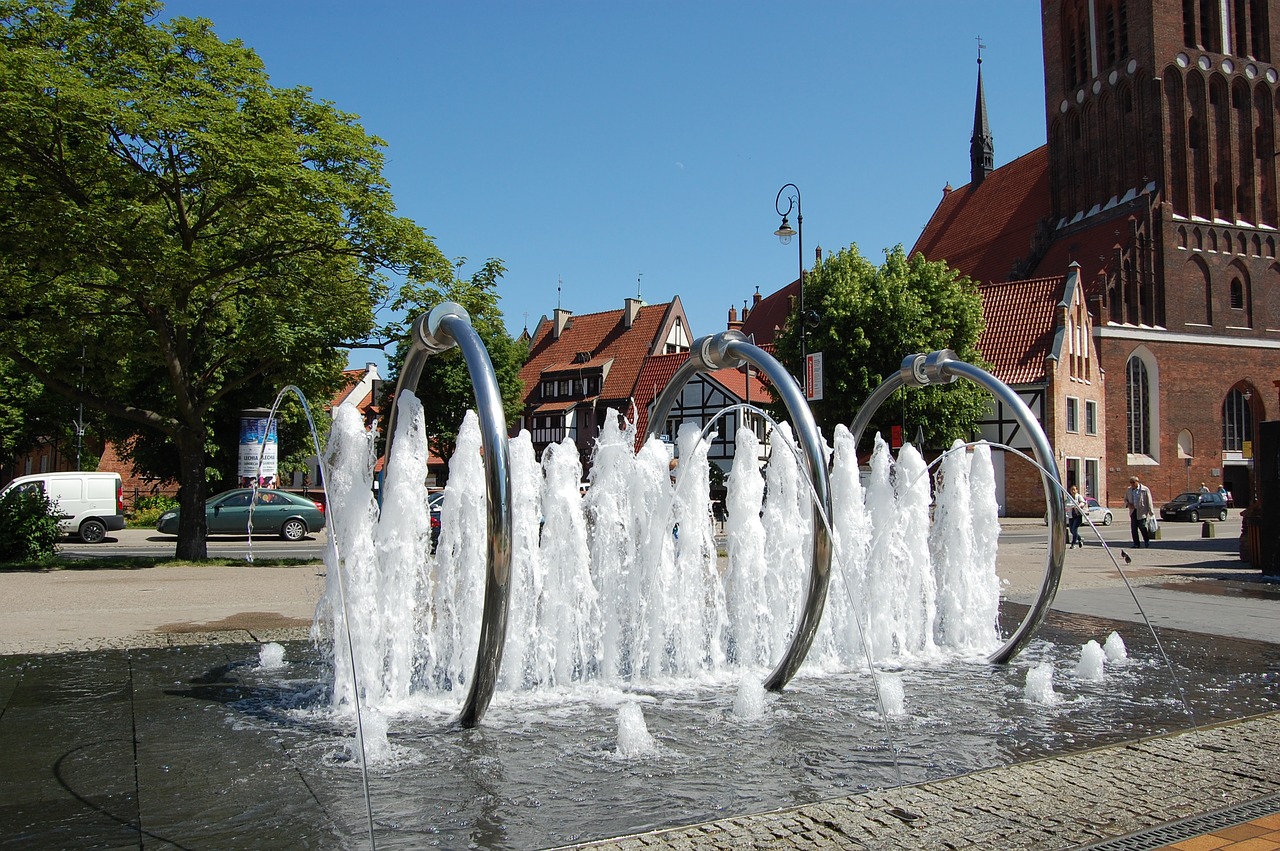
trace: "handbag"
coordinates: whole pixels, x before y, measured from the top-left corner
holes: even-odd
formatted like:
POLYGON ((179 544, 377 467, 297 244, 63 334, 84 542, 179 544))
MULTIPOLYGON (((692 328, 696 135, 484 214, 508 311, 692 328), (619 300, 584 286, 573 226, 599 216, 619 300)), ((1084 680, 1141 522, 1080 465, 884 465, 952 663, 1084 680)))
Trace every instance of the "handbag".
POLYGON ((1154 516, 1149 516, 1146 521, 1146 526, 1148 534, 1153 537, 1158 533, 1159 527, 1157 518, 1154 516))

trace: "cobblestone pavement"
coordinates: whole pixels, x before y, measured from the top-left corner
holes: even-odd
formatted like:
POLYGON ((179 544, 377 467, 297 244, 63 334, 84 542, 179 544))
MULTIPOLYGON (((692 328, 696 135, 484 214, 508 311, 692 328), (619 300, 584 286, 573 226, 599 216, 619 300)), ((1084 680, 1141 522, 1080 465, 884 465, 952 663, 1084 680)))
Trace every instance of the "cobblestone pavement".
MULTIPOLYGON (((1274 766, 1280 734, 1280 712, 1234 722, 1058 757, 1048 758, 908 787, 807 804, 798 807, 569 847, 599 851, 726 849, 1024 849, 1073 849, 1120 837, 1130 837, 1115 849, 1157 848, 1207 831, 1198 822, 1159 831, 1148 840, 1130 836, 1168 823, 1271 797, 1257 806, 1260 811, 1280 812, 1280 776, 1274 766)), ((1236 820, 1242 822, 1257 816, 1245 813, 1236 820)))

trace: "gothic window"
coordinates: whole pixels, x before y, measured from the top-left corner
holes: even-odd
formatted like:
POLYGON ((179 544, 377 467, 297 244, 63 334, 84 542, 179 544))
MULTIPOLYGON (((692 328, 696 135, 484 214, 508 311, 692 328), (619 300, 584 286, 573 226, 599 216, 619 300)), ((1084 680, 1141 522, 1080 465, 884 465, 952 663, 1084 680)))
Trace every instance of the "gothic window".
MULTIPOLYGON (((1188 143, 1186 109, 1186 103, 1183 92, 1181 75, 1175 67, 1169 66, 1164 72, 1166 107, 1168 111, 1168 125, 1170 129, 1169 150, 1170 159, 1171 197, 1174 212, 1187 217, 1190 213, 1188 194, 1187 153, 1188 143)), ((1133 99, 1127 84, 1122 90, 1122 98, 1133 99)))
POLYGON ((1275 226, 1277 222, 1277 212, 1274 161, 1274 113, 1270 103, 1270 89, 1260 82, 1254 91, 1253 115, 1254 129, 1254 169, 1257 188, 1257 215, 1259 224, 1275 226))
POLYGON ((1230 300, 1232 309, 1243 310, 1244 306, 1244 292, 1243 285, 1239 278, 1233 278, 1230 285, 1230 300))
POLYGON ((1228 394, 1223 404, 1222 415, 1222 448, 1224 452, 1242 452, 1244 442, 1252 442, 1251 392, 1233 388, 1228 394))
POLYGON ((1202 317, 1195 317, 1189 314, 1193 309, 1193 305, 1189 305, 1187 321, 1194 322, 1198 319, 1208 325, 1213 325, 1213 289, 1208 268, 1200 257, 1192 257, 1190 265, 1194 271, 1188 270, 1187 283, 1191 283, 1199 279, 1199 289, 1203 294, 1204 313, 1202 317))
MULTIPOLYGON (((1263 0, 1248 0, 1249 14, 1250 55, 1259 61, 1270 62, 1270 58, 1268 36, 1269 32, 1268 13, 1268 3, 1263 0)), ((1244 2, 1244 0, 1237 0, 1237 2, 1244 2)))
POLYGON ((1218 53, 1222 52, 1221 33, 1222 29, 1221 24, 1219 0, 1200 0, 1200 46, 1206 50, 1218 53))
POLYGON ((1184 45, 1188 47, 1193 47, 1197 46, 1195 12, 1196 0, 1182 0, 1183 31, 1184 45))
POLYGON ((1135 355, 1129 359, 1126 370, 1126 389, 1128 429, 1128 454, 1150 455, 1151 441, 1151 390, 1148 371, 1144 361, 1135 355))

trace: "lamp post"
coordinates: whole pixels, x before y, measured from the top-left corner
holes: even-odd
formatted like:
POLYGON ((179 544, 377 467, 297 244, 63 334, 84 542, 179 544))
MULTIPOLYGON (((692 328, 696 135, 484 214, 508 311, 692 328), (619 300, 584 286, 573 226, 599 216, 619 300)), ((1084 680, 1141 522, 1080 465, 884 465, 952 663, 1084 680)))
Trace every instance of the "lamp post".
POLYGON ((807 347, 807 317, 805 301, 803 246, 801 200, 800 191, 794 183, 788 183, 780 189, 775 200, 775 211, 783 218, 780 227, 774 232, 783 245, 788 245, 793 237, 797 237, 800 297, 799 312, 801 355, 800 370, 803 384, 807 385, 806 367, 807 347), (795 230, 790 226, 789 216, 794 208, 797 218, 795 230), (793 192, 787 195, 788 205, 784 210, 781 206, 781 199, 789 189, 793 192))

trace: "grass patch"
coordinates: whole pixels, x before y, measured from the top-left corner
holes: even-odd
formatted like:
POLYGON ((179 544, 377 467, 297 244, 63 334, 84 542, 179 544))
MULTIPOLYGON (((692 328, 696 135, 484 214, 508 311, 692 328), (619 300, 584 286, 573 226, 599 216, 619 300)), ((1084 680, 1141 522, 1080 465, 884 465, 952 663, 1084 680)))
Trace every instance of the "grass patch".
POLYGON ((243 559, 218 557, 197 561, 167 557, 94 557, 76 558, 66 557, 20 562, 0 562, 0 571, 14 571, 47 572, 57 570, 135 570, 139 569, 194 566, 259 567, 290 567, 323 566, 323 561, 319 559, 277 558, 256 557, 251 563, 243 559))

